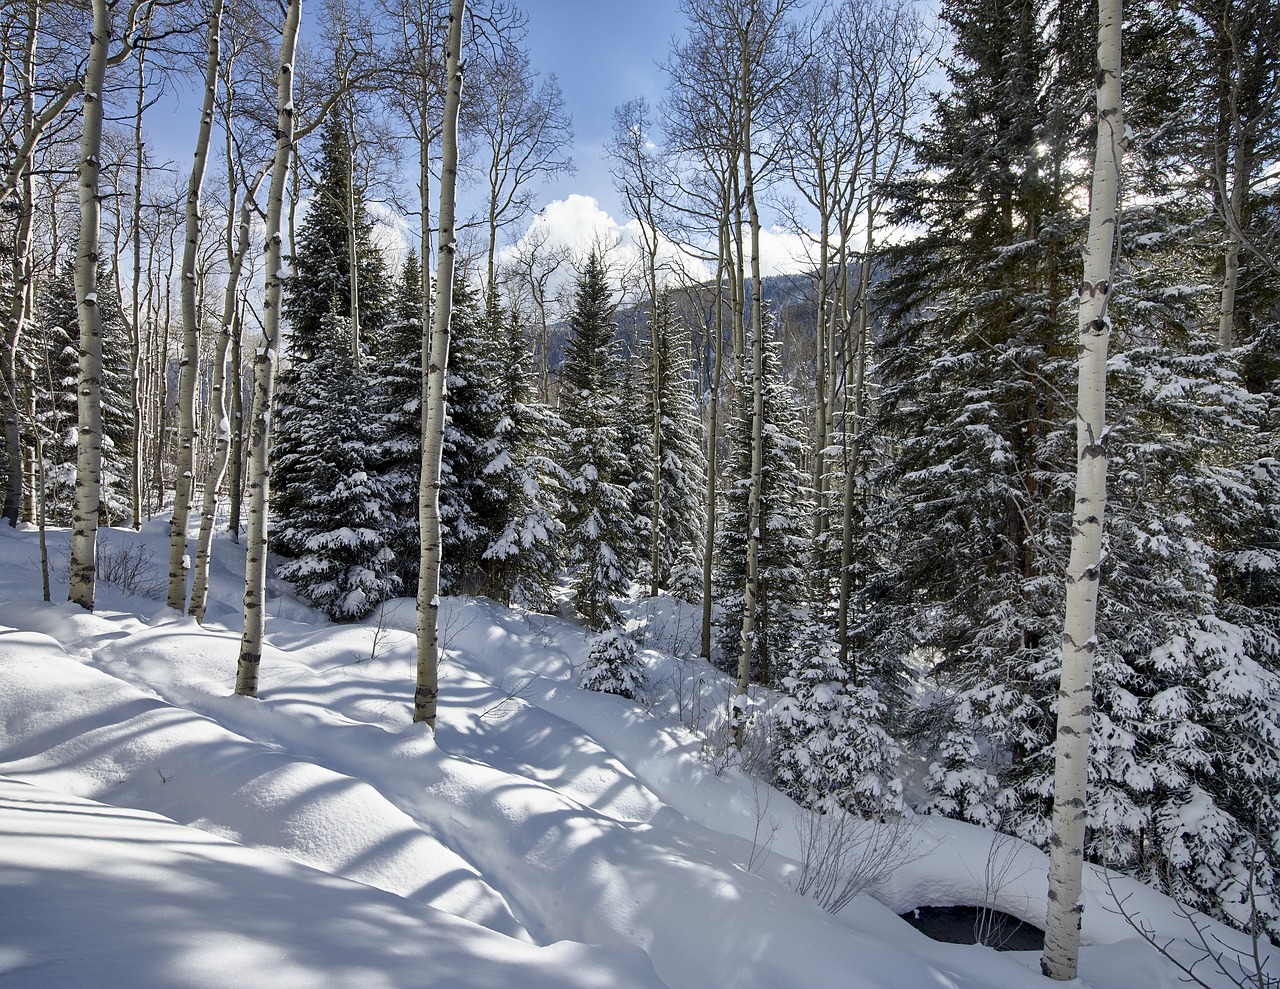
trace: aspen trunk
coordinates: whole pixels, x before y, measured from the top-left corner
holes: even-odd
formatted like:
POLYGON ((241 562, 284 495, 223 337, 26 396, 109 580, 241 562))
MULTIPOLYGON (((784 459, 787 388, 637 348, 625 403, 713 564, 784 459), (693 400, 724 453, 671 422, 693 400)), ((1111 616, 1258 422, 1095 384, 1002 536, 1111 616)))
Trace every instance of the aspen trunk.
POLYGON ((1092 667, 1096 648, 1095 623, 1106 494, 1105 381, 1109 329, 1108 304, 1125 127, 1121 99, 1121 0, 1099 0, 1097 134, 1088 236, 1078 318, 1080 362, 1077 414, 1077 472, 1064 627, 1061 684, 1059 692, 1046 932, 1042 971, 1054 980, 1071 980, 1077 977, 1084 842, 1087 819, 1087 776, 1092 714, 1092 667))
POLYGON ((94 605, 97 533, 101 496, 102 430, 101 399, 102 354, 102 323, 97 297, 101 210, 99 184, 103 114, 102 93, 111 33, 111 15, 107 0, 94 0, 89 52, 84 79, 84 126, 81 142, 78 185, 79 189, 80 221, 75 278, 80 344, 78 386, 77 462, 69 571, 70 583, 69 600, 92 612, 94 605))
MULTIPOLYGON (((837 613, 837 631, 840 665, 852 682, 857 682, 856 664, 851 661, 849 627, 852 592, 853 542, 853 506, 856 495, 856 482, 861 456, 861 437, 864 412, 863 398, 865 383, 866 353, 869 325, 868 300, 874 238, 874 217, 869 206, 865 249, 860 272, 856 334, 852 358, 852 383, 853 397, 852 424, 846 422, 847 440, 841 528, 841 565, 837 613)), ((846 383, 850 377, 846 369, 846 383)))
POLYGON ((763 476, 764 353, 760 253, 760 221, 755 194, 752 137, 752 114, 747 85, 749 77, 748 51, 744 46, 742 67, 744 193, 749 214, 752 286, 751 343, 752 366, 751 381, 752 395, 751 472, 748 497, 745 582, 738 671, 733 713, 735 742, 740 746, 742 742, 752 660, 756 650, 756 608, 759 595, 759 561, 761 538, 761 492, 763 476))
MULTIPOLYGON (((179 448, 174 506, 170 529, 168 607, 180 611, 186 604, 188 572, 192 566, 187 552, 189 520, 194 496, 194 450, 197 433, 195 411, 195 384, 199 363, 199 331, 196 300, 196 267, 200 235, 200 202, 214 117, 220 55, 220 37, 223 0, 210 0, 204 100, 187 192, 183 254, 181 274, 181 314, 183 329, 183 354, 181 362, 178 406, 179 420, 179 448)), ((225 343, 219 343, 225 355, 225 343)))
MULTIPOLYGON (((137 92, 134 135, 135 165, 131 224, 132 234, 132 282, 130 332, 130 366, 131 376, 130 393, 132 420, 132 430, 130 438, 130 499, 132 524, 135 531, 141 529, 142 519, 143 457, 141 384, 140 379, 142 356, 140 318, 140 304, 142 260, 141 241, 142 186, 144 167, 144 147, 142 121, 145 108, 145 58, 140 54, 138 59, 137 92)), ((119 285, 118 264, 116 280, 119 285)))
POLYGON ((284 191, 294 139, 293 66, 303 0, 289 0, 281 44, 277 98, 277 139, 267 206, 265 258, 266 295, 264 300, 263 343, 254 356, 254 380, 249 443, 249 509, 244 600, 244 624, 235 693, 256 698, 263 639, 268 539, 267 520, 269 501, 268 456, 275 366, 279 355, 280 311, 284 276, 281 224, 284 191))
POLYGON ((442 542, 439 509, 440 477, 446 409, 445 383, 447 373, 456 243, 454 228, 458 163, 458 120, 463 84, 460 50, 465 0, 451 0, 446 57, 447 91, 443 119, 436 297, 429 341, 424 338, 422 414, 423 425, 419 515, 421 534, 420 569, 416 611, 417 665, 413 718, 434 730, 437 712, 439 653, 438 630, 439 592, 442 542))
POLYGON ((1248 182, 1248 157, 1245 148, 1246 136, 1238 135, 1233 160, 1233 171, 1229 201, 1223 204, 1223 209, 1231 211, 1228 225, 1228 241, 1224 261, 1223 283, 1220 298, 1219 326, 1217 342, 1220 350, 1230 350, 1234 345, 1234 336, 1236 297, 1239 278, 1239 265, 1242 242, 1240 228, 1243 218, 1245 193, 1248 182))
MULTIPOLYGON (((34 200, 34 185, 29 160, 22 164, 18 179, 23 194, 15 237, 12 267, 13 294, 8 322, 4 330, 0 353, 0 400, 2 407, 5 447, 9 454, 3 501, 3 518, 13 527, 17 526, 24 498, 23 435, 16 354, 32 311, 34 282, 31 252, 34 200)), ((23 134, 31 133, 35 124, 35 63, 39 32, 39 3, 29 2, 27 32, 23 56, 22 103, 23 134)))
POLYGON ((723 282, 729 248, 727 212, 720 225, 716 286, 714 359, 715 368, 711 391, 707 433, 706 530, 703 561, 701 627, 701 657, 709 660, 712 652, 712 626, 714 548, 717 525, 717 475, 718 461, 717 440, 718 418, 723 366, 724 306, 723 282))
MULTIPOLYGON (((236 331, 239 280, 249 245, 252 216, 252 202, 266 174, 265 169, 257 177, 246 192, 240 211, 239 228, 236 245, 230 255, 230 265, 224 297, 222 322, 212 367, 211 396, 211 415, 217 416, 217 435, 212 463, 204 480, 201 507, 201 519, 188 613, 199 622, 203 621, 206 611, 211 540, 216 517, 218 491, 230 460, 232 435, 232 414, 227 401, 227 368, 232 341, 236 331)), ((233 379, 232 386, 238 388, 240 383, 233 379)))

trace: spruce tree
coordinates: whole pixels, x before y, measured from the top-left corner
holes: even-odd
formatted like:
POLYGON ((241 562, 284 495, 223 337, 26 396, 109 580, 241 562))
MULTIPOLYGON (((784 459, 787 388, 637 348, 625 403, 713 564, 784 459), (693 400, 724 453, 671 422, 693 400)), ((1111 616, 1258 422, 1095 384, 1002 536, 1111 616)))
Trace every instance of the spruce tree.
POLYGON ((478 293, 461 272, 454 282, 448 378, 448 400, 442 463, 440 512, 444 528, 441 582, 444 593, 483 593, 485 586, 483 555, 495 538, 500 496, 485 472, 488 461, 485 450, 493 438, 501 415, 500 385, 503 365, 509 358, 502 353, 500 315, 495 299, 482 310, 478 293))
POLYGON ((697 569, 703 553, 705 514, 706 457, 702 445, 702 426, 689 373, 688 333, 675 319, 670 299, 665 293, 659 298, 651 329, 658 360, 649 362, 647 388, 647 420, 653 422, 655 398, 658 406, 659 430, 658 580, 658 586, 673 590, 676 584, 689 585, 689 567, 697 569), (652 381, 656 362, 658 382, 652 381))
POLYGON ((483 446, 484 473, 495 494, 494 538, 483 553, 487 594, 508 605, 514 602, 537 610, 551 609, 552 592, 562 568, 564 524, 560 521, 562 490, 567 477, 559 462, 564 453, 566 427, 555 411, 537 402, 533 396, 535 381, 522 329, 513 315, 508 323, 506 364, 501 384, 501 414, 491 439, 483 446))
POLYGON ((569 318, 570 334, 562 370, 561 410, 567 429, 565 520, 565 541, 577 608, 591 627, 602 628, 617 618, 611 599, 626 592, 633 574, 627 571, 626 561, 633 559, 640 536, 634 514, 630 490, 619 481, 628 475, 618 422, 626 411, 619 402, 617 362, 613 344, 613 303, 602 259, 592 251, 577 282, 573 309, 569 318))
POLYGON ((377 416, 373 446, 374 468, 387 493, 385 540, 396 556, 396 569, 404 592, 417 587, 419 555, 417 500, 421 462, 421 351, 423 330, 421 320, 422 273, 417 256, 412 250, 407 256, 400 277, 395 286, 390 315, 383 332, 373 340, 375 378, 370 387, 370 400, 377 416))
POLYGON ((361 337, 374 340, 381 334, 390 310, 391 289, 382 254, 371 238, 373 227, 364 200, 364 189, 352 186, 352 167, 349 142, 340 114, 331 114, 323 128, 315 186, 300 226, 283 308, 290 325, 290 350, 296 359, 306 360, 313 354, 322 326, 331 310, 344 318, 351 318, 351 273, 348 211, 353 200, 361 337))
MULTIPOLYGON (((787 669, 788 658, 799 645, 808 617, 804 565, 809 549, 807 514, 811 493, 801 463, 806 444, 796 394, 779 378, 779 345, 769 340, 764 349, 764 444, 760 495, 760 547, 752 669, 753 681, 776 686, 787 669)), ((752 417, 750 388, 738 387, 739 402, 728 428, 730 447, 734 452, 723 489, 725 500, 718 517, 713 584, 720 610, 719 648, 726 666, 737 666, 746 574, 747 508, 751 464, 750 443, 752 417)), ((768 334, 772 322, 765 316, 764 325, 768 334)))
POLYGON ((951 0, 941 10, 956 39, 947 70, 952 89, 935 98, 934 113, 916 148, 918 172, 898 187, 898 218, 925 223, 926 235, 897 251, 883 295, 889 300, 888 323, 878 346, 879 399, 874 441, 890 454, 872 475, 868 528, 878 539, 879 572, 864 575, 876 598, 869 647, 877 662, 889 651, 916 648, 936 658, 934 674, 947 688, 923 720, 939 755, 929 773, 937 809, 996 825, 1016 803, 1006 769, 1046 742, 1050 715, 1032 670, 1059 639, 1061 606, 1060 552, 1065 545, 1072 449, 1062 441, 1060 424, 1072 421, 1067 395, 1075 357, 1074 315, 1069 309, 1079 223, 1073 201, 1080 186, 1078 112, 1088 94, 1088 72, 1065 52, 1092 51, 1066 7, 951 0))
POLYGON ((384 536, 388 526, 385 491, 380 478, 370 472, 372 453, 365 438, 364 381, 351 373, 348 349, 350 326, 336 311, 322 322, 312 357, 292 371, 288 402, 280 410, 280 431, 295 438, 278 468, 289 471, 288 502, 279 508, 280 520, 273 545, 285 559, 275 570, 278 577, 292 582, 301 596, 336 621, 358 620, 401 589, 393 552, 384 536))
MULTIPOLYGON (((32 352, 39 356, 33 366, 36 427, 41 430, 44 448, 48 521, 55 524, 68 524, 71 517, 76 465, 78 338, 73 260, 64 264, 41 299, 32 333, 32 352)), ((128 396, 127 333, 119 297, 112 291, 103 291, 97 296, 103 331, 103 376, 101 384, 103 427, 102 495, 100 524, 110 525, 124 521, 129 516, 129 466, 125 460, 131 447, 132 421, 128 396)), ((106 287, 110 282, 105 273, 99 272, 99 284, 106 287)))

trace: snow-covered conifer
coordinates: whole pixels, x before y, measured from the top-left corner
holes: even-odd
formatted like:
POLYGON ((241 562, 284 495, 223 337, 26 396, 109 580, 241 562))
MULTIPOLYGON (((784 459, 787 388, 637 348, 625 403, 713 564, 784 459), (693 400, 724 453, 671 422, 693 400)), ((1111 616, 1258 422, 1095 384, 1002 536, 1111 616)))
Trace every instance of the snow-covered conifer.
POLYGON ((495 494, 494 537, 483 554, 487 594, 507 604, 514 602, 539 610, 550 609, 552 590, 562 568, 561 544, 564 527, 558 516, 565 473, 558 461, 563 454, 565 426, 554 411, 533 399, 533 378, 522 329, 514 317, 508 322, 507 357, 501 390, 501 414, 490 439, 481 449, 487 461, 483 471, 495 494))
POLYGON ((578 280, 570 323, 571 333, 562 370, 561 412, 567 427, 565 502, 566 556, 571 568, 576 607, 591 626, 600 630, 615 618, 616 610, 610 599, 625 593, 633 576, 626 566, 642 536, 634 515, 630 490, 618 481, 627 475, 618 422, 624 413, 616 393, 618 377, 613 345, 613 304, 604 266, 598 255, 592 252, 578 280))
POLYGON ((584 689, 615 694, 633 700, 642 696, 646 685, 646 673, 636 654, 636 644, 619 628, 613 627, 605 630, 594 638, 582 674, 581 685, 584 689))
POLYGON ((789 654, 779 686, 785 692, 778 714, 777 776, 781 788, 805 807, 828 810, 838 808, 869 817, 902 812, 902 783, 896 776, 900 748, 881 726, 886 710, 873 687, 853 685, 840 667, 830 629, 812 628, 789 654))
MULTIPOLYGON (((809 484, 800 465, 805 445, 795 394, 778 376, 778 346, 770 342, 765 348, 763 449, 760 500, 760 546, 752 677, 759 682, 775 685, 788 655, 800 640, 806 582, 803 568, 809 544, 806 517, 810 495, 809 484)), ((750 468, 751 406, 739 405, 728 429, 733 456, 718 525, 714 583, 721 614, 719 647, 728 664, 737 666, 746 574, 747 508, 750 468)), ((738 388, 739 396, 750 401, 750 388, 738 388)))
POLYGON ((352 374, 348 344, 350 331, 345 318, 333 312, 322 324, 310 359, 291 370, 281 398, 279 434, 290 439, 287 451, 276 462, 282 496, 276 503, 278 524, 273 545, 284 558, 275 571, 280 578, 292 581, 301 596, 336 620, 355 620, 365 616, 382 601, 398 593, 402 584, 396 573, 394 554, 383 535, 387 526, 385 492, 378 477, 370 472, 371 451, 364 437, 364 379, 352 374))

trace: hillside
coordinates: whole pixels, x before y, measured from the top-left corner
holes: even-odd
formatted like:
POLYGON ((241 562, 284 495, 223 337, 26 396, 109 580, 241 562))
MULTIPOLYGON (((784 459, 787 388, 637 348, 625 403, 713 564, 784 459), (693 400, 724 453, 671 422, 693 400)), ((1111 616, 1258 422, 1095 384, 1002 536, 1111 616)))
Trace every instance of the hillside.
MULTIPOLYGON (((216 545, 215 602, 205 629, 164 609, 157 600, 102 585, 95 615, 62 602, 67 586, 54 570, 53 605, 41 601, 36 532, 0 530, 0 985, 28 989, 238 987, 552 987, 751 989, 947 986, 962 989, 1045 986, 1037 953, 932 942, 897 916, 920 906, 986 903, 1033 923, 1044 913, 1045 856, 1029 846, 938 817, 903 826, 856 822, 838 832, 740 769, 716 725, 729 685, 696 659, 680 658, 694 616, 669 597, 627 606, 651 684, 644 704, 579 689, 576 674, 589 648, 586 632, 563 619, 502 608, 484 599, 446 599, 442 625, 447 650, 437 735, 411 724, 413 602, 399 599, 362 624, 333 626, 274 586, 259 701, 230 696, 238 646, 239 547, 223 537, 216 545), (877 881, 835 915, 796 891, 831 856, 837 832, 877 881)), ((1097 989, 1177 986, 1179 973, 1119 916, 1115 898, 1189 962, 1194 929, 1169 900, 1130 880, 1107 882, 1095 871, 1087 877, 1081 984, 1097 989)), ((124 556, 143 565, 162 559, 168 521, 157 519, 141 532, 105 530, 103 568, 124 556)), ((1210 937, 1244 951, 1248 941, 1201 918, 1210 937)), ((51 558, 66 559, 67 531, 50 531, 51 558)), ((1212 985, 1231 985, 1205 964, 1196 971, 1212 985)))

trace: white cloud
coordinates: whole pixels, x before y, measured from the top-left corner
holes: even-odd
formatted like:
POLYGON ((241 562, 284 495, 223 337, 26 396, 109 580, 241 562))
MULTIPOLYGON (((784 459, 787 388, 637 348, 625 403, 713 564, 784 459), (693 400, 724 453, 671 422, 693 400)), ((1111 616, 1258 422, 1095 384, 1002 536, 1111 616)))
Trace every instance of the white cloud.
MULTIPOLYGON (((623 224, 602 208, 593 196, 571 194, 547 204, 535 217, 519 241, 499 251, 499 262, 510 260, 527 237, 546 234, 548 247, 565 247, 578 254, 585 254, 596 244, 612 248, 611 260, 621 269, 640 261, 643 249, 642 231, 638 221, 632 219, 623 224)), ((762 273, 766 275, 801 272, 812 265, 807 256, 805 237, 777 226, 761 229, 760 246, 762 273)), ((659 266, 667 270, 682 270, 689 276, 702 281, 711 277, 712 271, 706 264, 678 245, 664 239, 659 249, 659 266)), ((708 245, 697 245, 697 253, 708 253, 708 245)))

